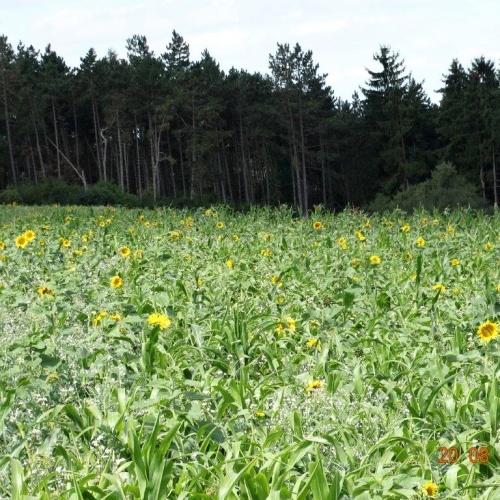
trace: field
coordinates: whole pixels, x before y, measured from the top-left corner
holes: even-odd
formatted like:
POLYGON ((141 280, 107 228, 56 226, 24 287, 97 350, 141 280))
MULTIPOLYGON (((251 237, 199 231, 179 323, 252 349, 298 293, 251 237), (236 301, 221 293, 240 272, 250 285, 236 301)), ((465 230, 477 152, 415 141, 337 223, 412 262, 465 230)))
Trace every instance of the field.
POLYGON ((297 218, 289 208, 254 209, 244 215, 222 207, 190 211, 162 209, 149 211, 114 208, 2 206, 0 212, 0 498, 79 499, 262 499, 499 498, 500 363, 496 323, 500 309, 500 216, 462 210, 438 213, 368 215, 354 210, 330 215, 318 209, 309 219, 297 218))

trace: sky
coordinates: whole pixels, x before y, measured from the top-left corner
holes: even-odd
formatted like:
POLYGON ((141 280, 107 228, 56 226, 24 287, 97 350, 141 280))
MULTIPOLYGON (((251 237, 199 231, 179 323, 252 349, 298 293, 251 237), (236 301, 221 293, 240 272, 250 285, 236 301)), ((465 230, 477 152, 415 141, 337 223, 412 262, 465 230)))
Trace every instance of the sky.
POLYGON ((404 60, 407 71, 419 82, 424 81, 424 90, 433 102, 439 102, 443 76, 456 57, 467 69, 473 59, 482 55, 500 65, 500 2, 496 0, 337 0, 253 0, 247 1, 222 0, 0 0, 0 31, 15 48, 20 41, 25 45, 43 51, 48 44, 71 67, 78 67, 83 56, 93 47, 99 57, 105 57, 109 48, 116 51, 119 57, 126 57, 126 40, 136 34, 146 36, 151 49, 159 56, 172 39, 172 31, 176 30, 190 46, 191 60, 197 60, 206 48, 225 72, 233 67, 251 72, 269 73, 269 55, 275 55, 278 43, 300 44, 303 50, 311 50, 320 72, 328 74, 327 81, 337 97, 348 100, 364 86, 369 77, 367 70, 378 71, 380 67, 373 57, 382 45, 388 46, 404 60))

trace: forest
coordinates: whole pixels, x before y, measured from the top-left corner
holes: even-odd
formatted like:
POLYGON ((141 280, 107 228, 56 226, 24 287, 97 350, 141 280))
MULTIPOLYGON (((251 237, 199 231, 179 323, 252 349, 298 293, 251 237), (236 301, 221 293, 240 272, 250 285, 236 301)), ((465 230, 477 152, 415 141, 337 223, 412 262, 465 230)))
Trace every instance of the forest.
POLYGON ((373 66, 350 101, 337 98, 313 58, 313 54, 299 45, 277 44, 276 52, 269 57, 269 75, 232 68, 226 74, 206 49, 198 60, 191 60, 188 43, 175 30, 161 55, 152 52, 144 35, 134 35, 126 41, 127 59, 121 59, 111 50, 100 60, 93 48, 82 57, 80 67, 72 68, 48 45, 43 52, 20 42, 15 48, 4 35, 0 37, 0 201, 22 201, 27 185, 43 203, 42 185, 77 187, 82 192, 110 190, 154 204, 170 203, 185 204, 221 203, 234 206, 290 204, 305 214, 315 205, 335 210, 348 206, 384 208, 395 202, 417 202, 434 197, 479 206, 498 206, 498 167, 500 151, 500 72, 493 60, 478 55, 466 68, 455 58, 443 73, 440 104, 433 104, 424 90, 424 82, 417 82, 405 65, 403 57, 389 46, 380 46, 373 57, 373 66))

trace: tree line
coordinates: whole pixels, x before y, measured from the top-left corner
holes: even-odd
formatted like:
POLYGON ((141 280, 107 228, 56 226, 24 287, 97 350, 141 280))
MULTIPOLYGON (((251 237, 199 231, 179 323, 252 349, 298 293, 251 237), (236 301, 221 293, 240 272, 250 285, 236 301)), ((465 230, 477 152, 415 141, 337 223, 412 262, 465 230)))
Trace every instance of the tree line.
POLYGON ((313 52, 303 50, 300 45, 277 44, 277 52, 269 57, 269 75, 231 68, 226 74, 206 49, 198 60, 192 61, 188 43, 175 31, 163 54, 157 56, 149 47, 145 36, 135 35, 126 41, 127 59, 120 59, 113 50, 100 60, 92 48, 84 55, 78 68, 70 68, 49 44, 42 53, 21 43, 14 49, 5 35, 0 40, 0 189, 27 184, 36 184, 53 177, 86 188, 100 182, 116 184, 122 192, 149 197, 156 203, 161 200, 210 201, 232 204, 292 204, 305 213, 315 204, 334 209, 348 205, 365 206, 378 194, 389 198, 427 180, 439 161, 451 162, 463 177, 473 184, 486 202, 497 205, 500 144, 500 73, 493 61, 479 56, 466 69, 454 59, 443 79, 441 104, 432 104, 423 87, 406 69, 403 58, 389 47, 382 45, 374 56, 375 69, 367 69, 367 80, 350 101, 337 98, 313 59, 313 52))

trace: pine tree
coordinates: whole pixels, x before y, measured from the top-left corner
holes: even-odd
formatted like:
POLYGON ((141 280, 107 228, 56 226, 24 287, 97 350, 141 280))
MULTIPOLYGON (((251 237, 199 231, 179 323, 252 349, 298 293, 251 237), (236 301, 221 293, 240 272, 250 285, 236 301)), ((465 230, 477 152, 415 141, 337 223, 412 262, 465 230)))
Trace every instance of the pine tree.
POLYGON ((318 98, 330 98, 331 89, 325 85, 326 74, 318 74, 319 65, 313 63, 312 51, 304 52, 298 42, 292 50, 288 44, 278 44, 276 55, 270 55, 270 67, 274 81, 276 93, 282 109, 283 124, 288 136, 293 189, 294 195, 294 203, 300 207, 303 215, 307 215, 309 207, 308 166, 310 162, 307 135, 309 134, 315 120, 319 119, 318 109, 322 106, 318 98))

